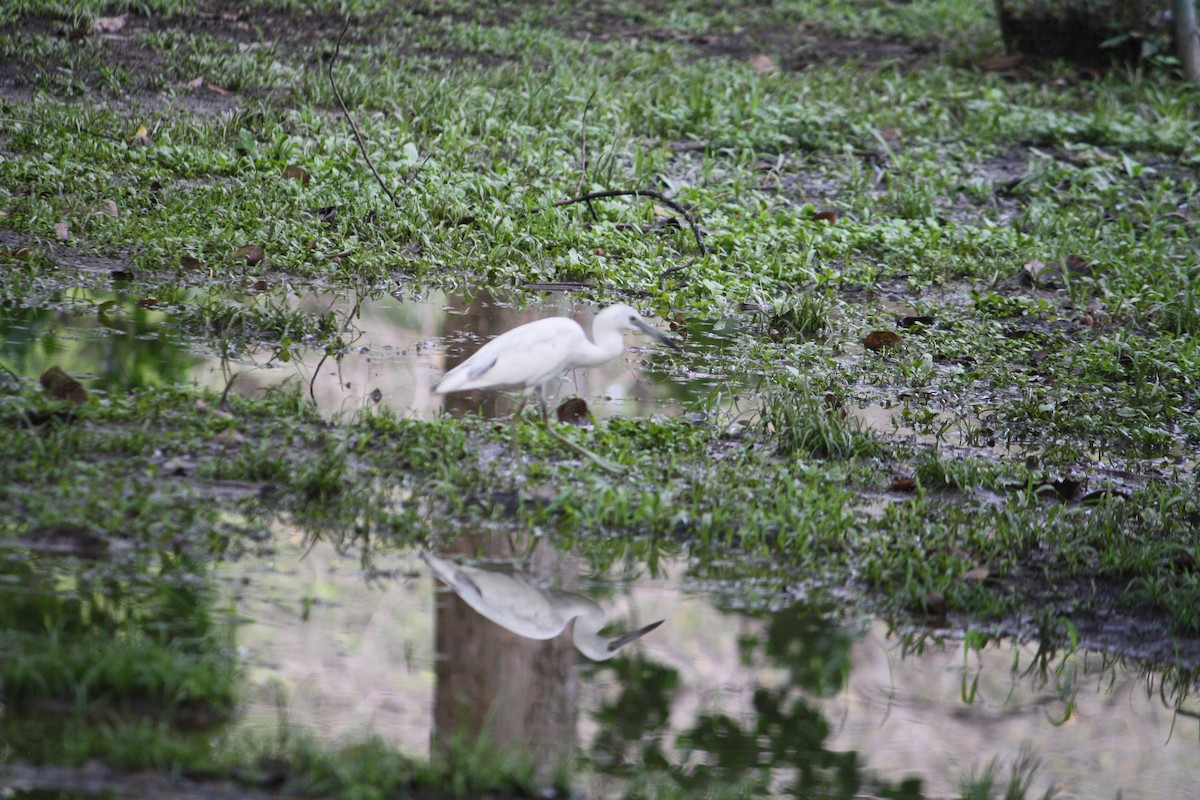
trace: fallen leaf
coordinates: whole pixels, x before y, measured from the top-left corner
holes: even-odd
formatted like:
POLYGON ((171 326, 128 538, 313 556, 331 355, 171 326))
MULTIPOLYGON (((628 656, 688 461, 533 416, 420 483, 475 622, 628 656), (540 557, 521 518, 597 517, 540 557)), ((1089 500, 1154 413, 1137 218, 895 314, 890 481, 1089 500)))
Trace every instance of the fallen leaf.
POLYGON ((127 140, 127 145, 134 148, 150 146, 151 144, 147 129, 144 125, 140 125, 138 129, 132 137, 127 140))
POLYGON ((899 346, 902 342, 901 337, 893 331, 873 331, 864 338, 863 343, 866 348, 870 350, 877 351, 887 348, 894 348, 899 346))
POLYGON ((990 575, 990 570, 985 566, 980 566, 968 570, 960 576, 961 580, 971 582, 976 582, 984 580, 990 575))
POLYGON ((268 290, 268 283, 264 280, 260 279, 254 283, 251 287, 254 291, 260 292, 264 292, 268 290))
POLYGON ((555 413, 557 419, 560 423, 569 424, 579 427, 588 427, 591 423, 591 416, 586 403, 582 398, 574 397, 566 400, 557 407, 555 413))
POLYGON ((206 83, 205 88, 221 96, 225 96, 229 94, 229 91, 211 83, 206 83))
POLYGON ((197 412, 203 414, 211 414, 216 417, 223 418, 232 418, 232 414, 220 408, 214 410, 203 400, 196 400, 195 407, 197 412))
POLYGON ((27 247, 21 247, 17 248, 7 249, 0 250, 0 258, 23 260, 28 260, 31 256, 33 252, 31 248, 27 247))
POLYGON ((262 247, 256 244, 251 244, 240 247, 228 254, 228 258, 235 259, 244 258, 249 266, 253 266, 259 264, 265 257, 265 253, 262 247))
POLYGON ((236 428, 228 428, 213 436, 213 442, 222 445, 236 445, 244 443, 246 440, 245 436, 239 432, 236 428))
POLYGON ((186 270, 198 270, 202 269, 203 265, 199 259, 189 255, 183 255, 180 260, 180 267, 186 270))
POLYGON ((814 220, 835 223, 838 218, 838 212, 831 210, 822 210, 813 213, 812 218, 814 220))
POLYGON ((353 254, 352 248, 337 252, 324 255, 325 260, 339 260, 348 257, 353 254))
POLYGON ((107 200, 97 207, 95 213, 115 218, 119 216, 119 211, 115 201, 107 200))
POLYGON ((776 72, 778 68, 774 60, 769 56, 765 54, 757 54, 749 58, 748 63, 755 72, 760 75, 764 75, 776 72))
POLYGON ((84 404, 87 400, 87 393, 83 386, 76 380, 68 375, 59 366, 53 366, 44 372, 40 377, 40 382, 46 394, 56 400, 68 400, 77 404, 84 404))
POLYGON ((57 237, 62 240, 68 240, 70 237, 70 232, 68 224, 64 221, 62 221, 55 223, 54 230, 57 237))
POLYGON ((149 309, 156 307, 158 302, 156 298, 144 298, 137 301, 137 305, 142 308, 149 309))
POLYGON ((889 491, 896 492, 910 492, 915 490, 917 486, 916 480, 910 477, 904 478, 896 478, 889 487, 889 491))
POLYGON ((310 178, 309 173, 302 167, 293 164, 288 166, 283 170, 282 177, 286 180, 297 180, 303 185, 308 185, 310 178))
POLYGON ((114 33, 123 29, 126 23, 127 15, 122 15, 114 17, 100 17, 93 20, 91 26, 91 31, 101 33, 114 33))
POLYGON ((1012 55, 998 56, 984 59, 978 62, 978 66, 985 71, 1004 71, 1012 69, 1022 64, 1025 60, 1024 54, 1014 54, 1012 55))
POLYGON ((131 282, 135 280, 136 276, 134 272, 123 270, 114 270, 110 272, 110 277, 115 281, 131 282))
POLYGON ((194 79, 185 83, 185 86, 192 88, 201 88, 204 82, 202 77, 198 77, 194 79))

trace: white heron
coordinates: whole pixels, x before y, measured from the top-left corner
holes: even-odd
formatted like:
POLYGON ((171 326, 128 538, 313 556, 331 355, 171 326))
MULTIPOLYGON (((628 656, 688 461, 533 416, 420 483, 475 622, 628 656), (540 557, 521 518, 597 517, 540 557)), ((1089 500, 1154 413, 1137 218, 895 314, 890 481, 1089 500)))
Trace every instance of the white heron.
POLYGON ((573 641, 576 648, 591 660, 602 661, 614 657, 621 648, 658 627, 665 620, 660 620, 631 632, 613 637, 600 636, 598 632, 605 625, 605 612, 596 602, 580 594, 539 587, 531 576, 518 572, 504 573, 471 566, 459 565, 426 551, 421 555, 435 575, 476 611, 489 620, 520 636, 538 640, 552 639, 561 633, 574 618, 573 641))
POLYGON ((591 341, 577 322, 565 317, 551 317, 521 325, 489 341, 474 354, 445 375, 434 390, 438 394, 478 389, 520 390, 525 396, 514 417, 514 426, 531 393, 536 392, 546 430, 555 438, 590 458, 605 469, 618 472, 621 468, 554 431, 550 424, 542 389, 544 383, 569 369, 594 366, 608 362, 624 352, 624 331, 640 330, 676 350, 681 348, 653 327, 633 308, 625 304, 615 304, 600 311, 593 320, 591 341))

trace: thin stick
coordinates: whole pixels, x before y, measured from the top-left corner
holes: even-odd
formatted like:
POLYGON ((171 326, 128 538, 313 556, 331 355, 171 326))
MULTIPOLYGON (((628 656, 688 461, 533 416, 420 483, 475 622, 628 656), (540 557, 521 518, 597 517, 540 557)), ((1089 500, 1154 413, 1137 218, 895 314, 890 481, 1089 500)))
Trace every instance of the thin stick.
POLYGON ((364 140, 337 87, 334 78, 333 70, 340 53, 340 46, 349 26, 351 19, 348 14, 344 26, 337 40, 334 53, 330 60, 328 68, 328 76, 332 90, 342 110, 352 129, 361 153, 376 180, 395 206, 400 205, 393 193, 384 182, 368 154, 364 140))
MULTIPOLYGON (((590 106, 595 95, 594 90, 585 104, 581 119, 581 147, 582 171, 576 191, 577 196, 581 194, 584 184, 587 180, 589 165, 587 154, 587 146, 586 131, 587 117, 590 106)), ((587 200, 587 206, 594 222, 599 220, 598 214, 591 200, 587 200)))
POLYGON ((690 226, 702 254, 708 255, 709 251, 703 240, 702 234, 693 216, 689 210, 677 202, 667 197, 662 193, 655 190, 634 189, 632 190, 609 190, 593 192, 583 195, 553 203, 551 207, 559 207, 582 202, 589 202, 595 199, 629 196, 654 198, 682 215, 690 226))
POLYGON ((319 371, 329 356, 327 351, 322 357, 315 368, 309 384, 309 390, 310 398, 315 405, 319 405, 315 397, 315 383, 319 375, 319 371))

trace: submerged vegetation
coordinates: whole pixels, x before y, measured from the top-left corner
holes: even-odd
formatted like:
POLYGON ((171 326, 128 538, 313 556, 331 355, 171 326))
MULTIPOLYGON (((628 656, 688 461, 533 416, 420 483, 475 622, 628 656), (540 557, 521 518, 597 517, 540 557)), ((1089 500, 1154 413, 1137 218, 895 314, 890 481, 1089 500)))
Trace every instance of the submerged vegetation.
MULTIPOLYGON (((893 619, 1116 650, 1173 664, 1177 685, 1190 686, 1200 657, 1200 492, 1198 485, 1200 96, 1154 67, 1093 72, 1057 62, 990 68, 979 57, 1000 52, 990 5, 952 0, 907 4, 784 2, 735 9, 712 3, 344 3, 19 0, 0 9, 0 266, 0 719, 8 752, 23 759, 206 771, 269 787, 286 761, 289 791, 379 797, 420 784, 461 796, 538 792, 531 768, 464 750, 473 771, 410 762, 372 740, 336 758, 309 741, 230 743, 192 734, 227 722, 239 704, 235 634, 214 606, 212 564, 268 546, 267 524, 278 517, 346 545, 439 546, 460 530, 495 525, 575 549, 596 569, 687 554, 691 577, 734 588, 737 608, 768 610, 835 586, 893 619), (529 306, 548 288, 594 305, 626 300, 665 319, 686 352, 654 356, 653 369, 681 383, 704 373, 712 391, 681 400, 678 417, 616 418, 565 433, 628 470, 615 478, 579 464, 537 425, 520 425, 515 455, 507 428, 473 416, 419 420, 369 406, 333 421, 315 411, 304 386, 246 393, 188 383, 198 352, 281 364, 308 353, 336 362, 354 347, 361 303, 386 292, 411 297, 446 291, 463 308, 485 291, 529 306), (564 201, 617 189, 653 192, 688 210, 693 220, 653 194, 564 201), (340 108, 335 86, 361 132, 369 167, 340 108), (81 384, 45 377, 53 365, 81 384)), ((1000 781, 995 764, 964 780, 963 796, 993 796, 1000 781)), ((1007 796, 1029 792, 1030 761, 1014 766, 1007 796)), ((669 792, 655 774, 635 776, 632 794, 669 792)), ((914 796, 919 787, 878 783, 891 796, 914 796)))

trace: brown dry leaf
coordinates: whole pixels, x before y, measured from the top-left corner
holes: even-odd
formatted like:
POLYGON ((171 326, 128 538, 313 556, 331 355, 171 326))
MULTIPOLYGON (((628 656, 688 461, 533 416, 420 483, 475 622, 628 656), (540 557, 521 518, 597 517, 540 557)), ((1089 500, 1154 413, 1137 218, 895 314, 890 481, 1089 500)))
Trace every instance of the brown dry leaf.
POLYGON ((261 279, 252 284, 251 289, 257 292, 264 292, 268 290, 268 283, 264 280, 261 279))
POLYGON ((115 281, 119 281, 130 282, 136 280, 136 275, 134 272, 125 270, 114 270, 110 272, 110 277, 115 281))
POLYGON ((59 366, 54 366, 45 371, 40 377, 40 382, 46 394, 55 400, 67 400, 77 404, 84 404, 87 400, 87 392, 80 383, 68 375, 59 366))
POLYGON ((189 88, 200 88, 204 85, 204 81, 202 77, 197 77, 192 80, 185 83, 185 86, 189 88))
POLYGON ((555 412, 557 420, 561 423, 569 424, 579 427, 588 427, 591 423, 591 416, 586 402, 582 398, 574 397, 566 400, 557 407, 555 412))
POLYGON ((348 257, 353 254, 353 249, 347 249, 345 250, 333 253, 325 254, 324 258, 327 260, 339 260, 348 257))
POLYGON ((225 96, 229 94, 229 91, 211 83, 206 83, 205 88, 221 96, 225 96))
POLYGON ((812 220, 825 221, 831 223, 835 223, 838 218, 838 212, 831 210, 822 210, 815 212, 812 216, 812 220))
POLYGON ((123 29, 126 23, 127 15, 122 15, 114 17, 99 17, 92 21, 91 28, 91 32, 104 33, 115 33, 123 29))
POLYGON ((256 244, 249 244, 238 248, 227 255, 227 257, 233 259, 244 258, 249 266, 253 266, 259 264, 265 257, 265 253, 262 247, 256 244))
POLYGON ((985 566, 980 566, 968 570, 960 576, 961 581, 974 582, 982 581, 988 578, 990 574, 990 570, 985 566))
POLYGON ((147 128, 141 124, 138 129, 132 137, 126 142, 128 146, 134 148, 150 146, 152 143, 149 137, 147 128))
POLYGON ((986 71, 1004 71, 1012 69, 1022 64, 1025 60, 1025 56, 1021 54, 1008 55, 993 57, 981 60, 977 65, 982 69, 986 71))
POLYGON ((8 259, 27 260, 31 257, 33 252, 31 248, 27 247, 21 247, 17 248, 5 249, 0 250, 0 258, 8 259))
POLYGON ((904 478, 896 478, 889 487, 889 491, 898 492, 910 492, 915 490, 917 486, 916 480, 910 477, 904 478))
POLYGON ((604 248, 599 248, 599 247, 592 250, 593 254, 599 256, 603 256, 607 255, 607 250, 604 248))
POLYGON ((776 72, 778 68, 775 62, 769 55, 759 53, 750 57, 748 63, 755 72, 760 75, 764 75, 776 72))
POLYGON ((213 442, 222 445, 237 445, 242 444, 246 441, 246 437, 235 428, 228 428, 213 436, 213 442))
POLYGON ((203 264, 199 259, 189 255, 183 255, 180 260, 180 265, 182 269, 189 270, 199 270, 203 268, 203 264))
POLYGON ((115 218, 119 216, 119 210, 115 201, 107 200, 100 204, 96 209, 94 213, 115 218))
POLYGON ((282 176, 285 180, 297 180, 303 185, 307 186, 310 180, 310 175, 304 168, 292 163, 283 169, 282 176))
POLYGON ((54 224, 54 230, 57 237, 62 240, 68 240, 70 237, 70 232, 68 222, 63 221, 54 224))
POLYGON ((223 418, 232 418, 232 413, 219 408, 214 410, 203 400, 197 400, 195 403, 195 408, 198 413, 205 414, 211 414, 216 417, 223 418))
POLYGON ((864 338, 863 342, 865 347, 870 350, 877 351, 887 348, 894 348, 899 346, 902 341, 901 337, 894 331, 873 331, 864 338))
POLYGON ((144 298, 137 301, 137 305, 142 308, 149 309, 156 307, 158 302, 156 298, 144 298))

